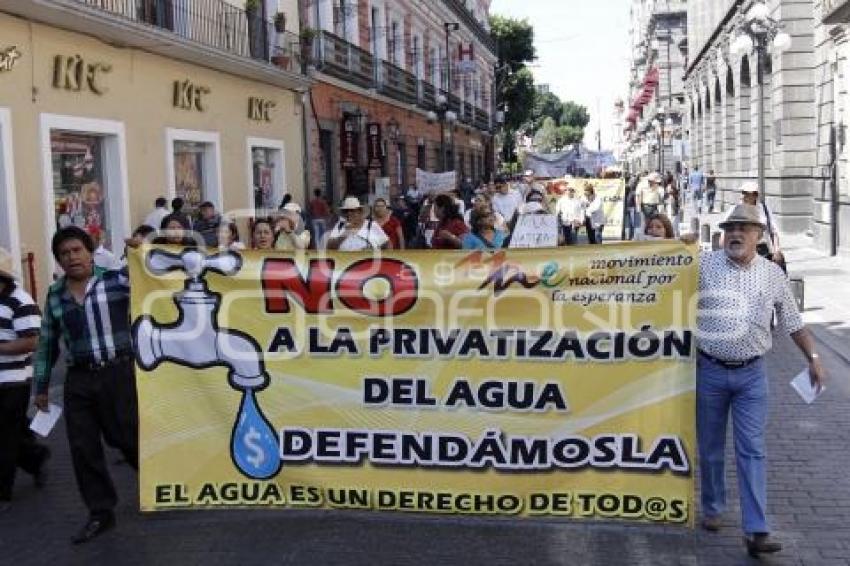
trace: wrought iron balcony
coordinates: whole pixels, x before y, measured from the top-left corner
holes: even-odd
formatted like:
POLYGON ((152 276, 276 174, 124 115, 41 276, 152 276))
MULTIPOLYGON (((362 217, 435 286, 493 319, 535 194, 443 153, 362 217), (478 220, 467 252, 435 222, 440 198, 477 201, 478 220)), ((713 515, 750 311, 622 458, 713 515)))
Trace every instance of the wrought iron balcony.
POLYGON ((375 62, 372 54, 327 31, 322 31, 318 37, 316 58, 318 63, 317 67, 322 72, 340 79, 351 82, 365 88, 374 88, 376 80, 375 62))
POLYGON ((401 101, 413 104, 417 103, 418 97, 418 80, 416 76, 398 67, 387 61, 383 61, 381 79, 378 88, 380 92, 401 101))
POLYGON ((301 50, 298 36, 288 32, 277 32, 273 21, 264 17, 258 10, 246 10, 220 0, 74 0, 70 2, 66 0, 56 4, 81 4, 127 21, 169 31, 191 42, 252 60, 274 63, 288 71, 295 73, 301 73, 301 50))
POLYGON ((473 104, 469 102, 465 102, 462 106, 462 111, 460 117, 461 122, 468 124, 473 124, 474 120, 474 108, 473 104))
POLYGON ((489 131, 491 127, 489 114, 486 111, 476 107, 474 110, 474 120, 473 125, 478 129, 482 131, 489 131))
POLYGON ((436 88, 432 84, 425 81, 420 81, 420 93, 419 106, 427 110, 432 110, 436 108, 436 88))

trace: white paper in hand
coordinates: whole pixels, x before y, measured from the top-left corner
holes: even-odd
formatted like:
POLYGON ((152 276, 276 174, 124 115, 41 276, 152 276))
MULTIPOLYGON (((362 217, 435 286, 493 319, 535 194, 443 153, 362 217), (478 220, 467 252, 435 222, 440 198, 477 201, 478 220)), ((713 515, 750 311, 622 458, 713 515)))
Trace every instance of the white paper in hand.
POLYGON ((809 370, 805 369, 792 380, 790 384, 800 396, 807 404, 813 403, 824 390, 823 386, 818 390, 812 385, 810 377, 809 370))
POLYGON ((47 437, 55 425, 62 413, 62 407, 58 405, 50 403, 48 407, 49 411, 45 412, 40 410, 36 411, 36 416, 31 420, 30 429, 42 437, 47 437))

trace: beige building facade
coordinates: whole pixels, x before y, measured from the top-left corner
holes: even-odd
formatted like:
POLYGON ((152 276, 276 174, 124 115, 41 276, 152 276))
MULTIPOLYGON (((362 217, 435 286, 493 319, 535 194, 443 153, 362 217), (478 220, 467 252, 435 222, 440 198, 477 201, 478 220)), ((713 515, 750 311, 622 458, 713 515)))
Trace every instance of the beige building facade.
MULTIPOLYGON (((297 67, 282 69, 265 60, 216 45, 204 45, 176 29, 177 15, 173 13, 168 27, 119 20, 80 1, 79 11, 90 20, 64 18, 62 28, 51 24, 50 12, 75 3, 69 2, 32 2, 36 12, 20 13, 24 3, 0 3, 0 233, 0 244, 22 256, 34 252, 37 288, 43 290, 54 269, 49 240, 59 225, 75 224, 104 237, 104 244, 120 255, 125 237, 144 220, 156 197, 183 197, 191 209, 207 199, 222 211, 235 211, 243 219, 262 213, 262 209, 276 206, 286 192, 303 203, 303 94, 310 84, 297 67), (157 46, 153 51, 141 47, 146 43, 157 46), (75 27, 86 28, 85 34, 74 31, 75 27)), ((297 24, 297 12, 289 19, 297 24)))

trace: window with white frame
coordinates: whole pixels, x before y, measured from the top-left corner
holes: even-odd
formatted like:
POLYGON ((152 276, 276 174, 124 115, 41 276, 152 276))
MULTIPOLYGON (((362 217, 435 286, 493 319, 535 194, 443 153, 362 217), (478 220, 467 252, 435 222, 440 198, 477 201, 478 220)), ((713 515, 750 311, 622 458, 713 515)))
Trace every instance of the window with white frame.
POLYGON ((207 132, 187 130, 167 129, 167 137, 166 160, 171 194, 184 200, 184 212, 192 216, 203 202, 210 201, 219 209, 222 204, 220 150, 219 134, 215 132, 207 132))
POLYGON ((6 108, 0 108, 0 216, 0 244, 10 252, 16 267, 20 266, 20 242, 19 238, 14 173, 14 162, 12 150, 12 135, 11 131, 12 123, 11 112, 6 108))
POLYGON ((255 217, 267 216, 277 209, 285 193, 284 182, 284 146, 282 141, 256 138, 248 138, 247 145, 250 185, 252 189, 252 200, 255 217))
POLYGON ((108 249, 118 251, 122 249, 124 239, 130 232, 128 185, 124 123, 114 121, 47 114, 41 114, 41 129, 44 200, 52 208, 45 216, 45 232, 49 237, 59 226, 76 225, 86 230, 108 249))

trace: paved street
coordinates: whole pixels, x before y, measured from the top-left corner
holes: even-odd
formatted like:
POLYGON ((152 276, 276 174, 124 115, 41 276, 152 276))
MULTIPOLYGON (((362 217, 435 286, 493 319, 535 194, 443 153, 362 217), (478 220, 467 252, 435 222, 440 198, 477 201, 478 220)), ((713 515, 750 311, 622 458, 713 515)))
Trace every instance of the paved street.
MULTIPOLYGON (((0 563, 17 565, 166 564, 291 564, 295 565, 364 564, 412 565, 417 564, 697 564, 716 565, 756 563, 744 554, 740 536, 735 481, 730 478, 732 508, 719 535, 669 528, 561 521, 428 517, 388 514, 298 511, 252 512, 176 512, 142 516, 137 510, 135 474, 125 465, 112 466, 123 498, 118 509, 118 529, 83 547, 71 547, 68 539, 86 517, 72 475, 66 441, 61 430, 49 440, 54 453, 49 486, 37 492, 28 477, 21 477, 16 489, 14 507, 0 518, 0 563)), ((787 545, 784 553, 760 561, 765 564, 850 565, 850 461, 850 427, 848 366, 828 349, 824 354, 832 379, 824 396, 813 406, 805 406, 786 383, 804 365, 789 339, 779 338, 768 361, 772 378, 772 417, 769 437, 770 485, 770 512, 777 536, 787 545)))

